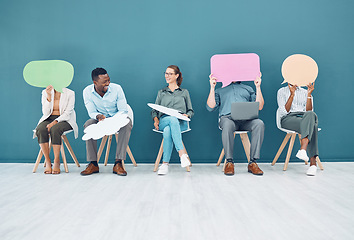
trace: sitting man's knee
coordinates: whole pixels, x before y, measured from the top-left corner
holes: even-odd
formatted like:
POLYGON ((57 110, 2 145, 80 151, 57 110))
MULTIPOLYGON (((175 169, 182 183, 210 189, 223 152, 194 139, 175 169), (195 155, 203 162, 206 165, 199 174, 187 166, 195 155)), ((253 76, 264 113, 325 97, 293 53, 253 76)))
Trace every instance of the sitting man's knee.
POLYGON ((259 129, 263 131, 264 131, 265 127, 265 126, 264 122, 260 119, 256 119, 255 121, 254 119, 254 129, 259 129))
POLYGON ((98 121, 95 119, 89 119, 85 122, 84 127, 85 128, 92 124, 96 124, 98 121))
POLYGON ((231 120, 224 120, 220 123, 220 127, 224 132, 224 130, 227 131, 233 131, 235 127, 235 125, 233 121, 231 120))
POLYGON ((257 125, 261 128, 265 128, 265 124, 264 123, 261 119, 257 119, 258 121, 257 120, 257 125))

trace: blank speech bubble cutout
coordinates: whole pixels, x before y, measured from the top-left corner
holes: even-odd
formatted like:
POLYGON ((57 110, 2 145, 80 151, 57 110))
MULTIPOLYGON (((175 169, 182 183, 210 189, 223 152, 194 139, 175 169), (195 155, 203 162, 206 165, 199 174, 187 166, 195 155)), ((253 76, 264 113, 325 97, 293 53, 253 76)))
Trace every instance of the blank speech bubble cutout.
POLYGON ((55 90, 61 92, 63 88, 69 86, 72 81, 74 74, 74 69, 72 65, 68 62, 61 60, 43 60, 41 61, 32 61, 28 63, 25 67, 23 71, 23 76, 26 82, 30 85, 37 87, 46 87, 52 85, 55 90))
POLYGON ((92 139, 96 140, 101 138, 105 136, 106 135, 111 135, 117 133, 121 128, 125 126, 129 123, 129 119, 127 114, 120 112, 119 112, 113 116, 100 121, 96 124, 89 125, 88 127, 84 129, 84 133, 85 133, 82 138, 82 140, 86 141, 92 138, 92 139))
POLYGON ((318 67, 316 62, 310 57, 306 55, 300 54, 295 54, 286 58, 283 63, 281 69, 284 80, 282 84, 287 82, 293 85, 302 86, 306 86, 311 83, 315 81, 318 75, 318 67))
POLYGON ((212 76, 217 78, 217 82, 222 82, 222 87, 225 87, 235 81, 253 81, 260 76, 260 60, 258 55, 254 53, 246 53, 244 54, 221 54, 213 55, 210 60, 211 64, 211 73, 214 75, 212 76))

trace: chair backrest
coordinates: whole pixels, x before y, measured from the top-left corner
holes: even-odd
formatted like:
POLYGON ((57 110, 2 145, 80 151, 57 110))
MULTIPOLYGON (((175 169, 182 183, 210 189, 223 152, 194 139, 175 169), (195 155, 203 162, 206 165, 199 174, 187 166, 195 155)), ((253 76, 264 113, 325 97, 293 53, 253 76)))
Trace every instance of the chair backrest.
POLYGON ((280 112, 279 107, 276 112, 276 125, 278 129, 281 129, 281 125, 280 112))
POLYGON ((127 104, 128 116, 131 120, 132 121, 132 125, 134 125, 134 114, 132 109, 129 104, 127 104))
POLYGON ((190 124, 189 126, 189 121, 187 121, 187 129, 181 132, 182 133, 188 132, 191 131, 190 124))
POLYGON ((278 129, 284 132, 289 133, 295 133, 295 131, 290 130, 282 128, 281 125, 281 120, 279 107, 276 112, 276 125, 278 129))

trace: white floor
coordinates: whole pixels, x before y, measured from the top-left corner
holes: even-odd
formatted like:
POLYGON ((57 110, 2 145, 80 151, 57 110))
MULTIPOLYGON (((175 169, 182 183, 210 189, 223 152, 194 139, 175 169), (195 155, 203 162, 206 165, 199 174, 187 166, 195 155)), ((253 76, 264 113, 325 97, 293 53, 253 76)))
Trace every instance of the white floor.
POLYGON ((152 171, 153 165, 139 165, 135 168, 131 165, 127 165, 128 177, 122 177, 112 174, 112 165, 106 166, 100 165, 100 174, 84 177, 78 174, 85 166, 78 167, 69 164, 69 172, 58 175, 44 175, 42 163, 36 173, 32 173, 33 164, 0 164, 0 240, 33 239, 147 239, 182 239, 283 239, 322 239, 354 239, 354 163, 324 163, 325 171, 318 170, 317 177, 309 177, 304 174, 308 166, 298 163, 290 163, 287 171, 282 171, 283 164, 278 163, 273 167, 269 164, 259 164, 265 173, 262 177, 247 173, 246 164, 236 164, 236 175, 229 177, 223 175, 221 168, 214 165, 194 165, 189 173, 177 165, 171 165, 169 174, 165 176, 158 176, 152 171))

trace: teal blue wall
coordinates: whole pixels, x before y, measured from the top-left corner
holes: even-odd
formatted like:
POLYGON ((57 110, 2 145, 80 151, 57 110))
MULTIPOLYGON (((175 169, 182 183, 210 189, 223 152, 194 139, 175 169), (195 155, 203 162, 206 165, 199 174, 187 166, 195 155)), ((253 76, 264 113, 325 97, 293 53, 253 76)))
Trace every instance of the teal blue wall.
MULTIPOLYGON (((128 102, 135 111, 135 123, 130 141, 130 146, 138 163, 152 163, 156 156, 162 136, 152 132, 153 125, 150 116, 150 110, 146 103, 154 101, 158 90, 166 86, 163 73, 168 65, 175 64, 180 67, 184 77, 183 87, 190 91, 195 114, 191 123, 192 131, 184 135, 184 142, 193 162, 215 162, 222 149, 220 131, 217 127, 217 114, 207 112, 205 104, 209 91, 208 76, 210 72, 209 58, 214 54, 256 52, 260 57, 263 76, 262 88, 265 100, 265 106, 260 116, 265 122, 266 128, 261 161, 271 161, 285 136, 275 127, 276 93, 281 86, 282 78, 280 69, 284 58, 295 53, 304 53, 315 59, 319 67, 319 73, 314 94, 315 107, 322 130, 319 135, 320 157, 326 161, 354 161, 354 141, 352 137, 354 130, 353 96, 354 40, 354 1, 346 0, 302 0, 292 1, 270 0, 180 0, 176 1, 158 0, 145 1, 87 0, 30 1, 2 0, 0 4, 0 53, 1 87, 0 91, 2 136, 0 142, 0 162, 33 162, 39 150, 37 141, 32 139, 32 131, 41 115, 40 93, 42 89, 30 86, 23 80, 22 71, 26 63, 33 60, 58 59, 69 61, 75 67, 75 77, 69 88, 76 92, 76 102, 77 122, 80 128, 79 139, 68 138, 80 162, 85 160, 85 143, 81 140, 84 123, 88 117, 82 98, 82 91, 91 81, 90 74, 92 69, 99 66, 107 69, 113 82, 120 84, 124 89, 128 102)), ((239 138, 237 139, 235 157, 241 161, 246 161, 239 138)), ((113 161, 114 147, 110 159, 113 161)))

